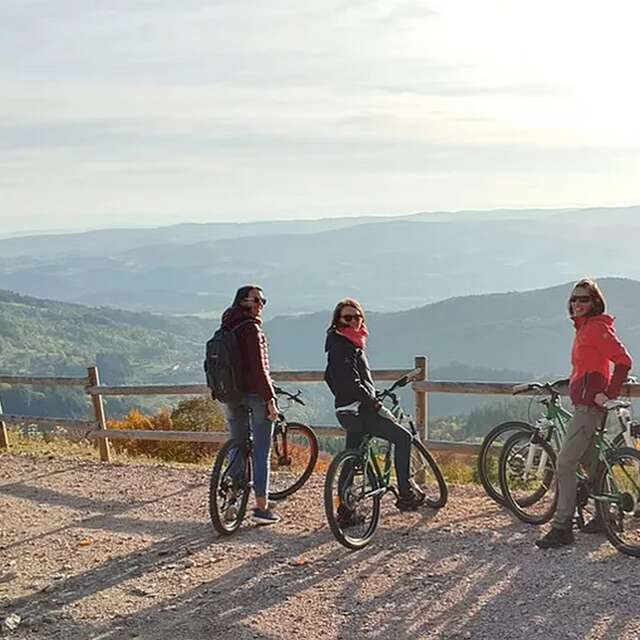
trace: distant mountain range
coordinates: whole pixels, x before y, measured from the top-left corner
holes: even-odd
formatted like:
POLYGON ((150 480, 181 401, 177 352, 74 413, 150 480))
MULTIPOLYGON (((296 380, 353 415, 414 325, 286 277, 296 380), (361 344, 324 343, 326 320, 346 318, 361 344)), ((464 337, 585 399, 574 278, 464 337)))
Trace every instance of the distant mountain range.
MULTIPOLYGON (((367 314, 370 331, 369 357, 374 368, 411 368, 415 355, 428 355, 431 378, 461 380, 523 380, 535 377, 565 376, 569 370, 569 353, 573 331, 565 311, 571 283, 558 286, 530 291, 459 297, 401 312, 367 314)), ((103 380, 110 382, 203 382, 202 363, 204 344, 218 323, 191 317, 172 317, 56 302, 0 291, 0 371, 9 374, 84 375, 86 366, 98 360, 103 380)), ((269 341, 273 369, 324 369, 324 338, 331 310, 311 314, 277 317, 264 324, 269 341)), ((616 329, 634 357, 640 359, 640 281, 607 278, 600 281, 612 312, 617 316, 616 329)), ((429 406, 433 416, 459 413, 478 405, 480 399, 472 397, 434 395, 429 406)), ((319 388, 310 392, 316 404, 328 405, 328 394, 319 388)))
POLYGON ((91 305, 103 305, 171 314, 205 314, 216 317, 228 303, 237 287, 248 282, 260 282, 269 298, 268 317, 311 312, 331 307, 339 297, 356 295, 369 309, 386 312, 409 309, 455 296, 537 288, 577 279, 584 274, 619 276, 640 279, 640 263, 634 259, 636 247, 640 245, 640 207, 587 209, 475 211, 428 213, 399 217, 372 217, 231 224, 185 224, 154 229, 118 229, 69 234, 6 238, 0 240, 0 287, 29 295, 91 305))

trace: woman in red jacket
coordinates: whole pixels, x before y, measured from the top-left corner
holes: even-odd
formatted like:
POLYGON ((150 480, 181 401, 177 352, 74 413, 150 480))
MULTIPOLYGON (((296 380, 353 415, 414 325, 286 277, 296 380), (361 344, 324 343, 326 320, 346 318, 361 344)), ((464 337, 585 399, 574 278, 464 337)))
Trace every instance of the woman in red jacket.
MULTIPOLYGON (((629 354, 615 334, 612 317, 605 314, 606 304, 600 289, 593 280, 583 279, 576 283, 568 303, 568 309, 576 330, 571 356, 572 366, 569 387, 570 398, 575 408, 574 416, 567 426, 567 433, 559 454, 557 463, 558 503, 551 530, 535 544, 542 549, 555 548, 573 544, 574 540, 572 529, 576 498, 576 471, 580 462, 588 468, 592 459, 595 433, 605 417, 604 404, 619 395, 623 383, 632 364, 629 354)), ((596 518, 587 527, 586 532, 597 532, 602 530, 602 523, 596 518)))

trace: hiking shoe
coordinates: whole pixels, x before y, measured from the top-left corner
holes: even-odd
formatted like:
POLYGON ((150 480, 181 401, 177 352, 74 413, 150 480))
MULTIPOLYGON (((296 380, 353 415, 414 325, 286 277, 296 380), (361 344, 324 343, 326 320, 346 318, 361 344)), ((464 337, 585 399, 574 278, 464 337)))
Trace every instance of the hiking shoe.
POLYGON ((358 514, 344 505, 339 505, 338 507, 336 521, 339 527, 343 530, 357 526, 364 523, 365 519, 362 514, 358 514))
POLYGON ((409 511, 414 511, 425 502, 425 495, 410 488, 408 492, 400 495, 396 501, 395 505, 399 510, 404 512, 409 511))
POLYGON ((543 537, 535 542, 535 544, 538 548, 545 549, 553 549, 574 544, 575 540, 573 533, 571 529, 565 529, 551 528, 549 532, 543 537))
POLYGON ((281 516, 274 511, 270 508, 268 508, 263 510, 256 508, 253 511, 251 518, 252 522, 261 525, 269 525, 277 523, 281 520, 281 516))

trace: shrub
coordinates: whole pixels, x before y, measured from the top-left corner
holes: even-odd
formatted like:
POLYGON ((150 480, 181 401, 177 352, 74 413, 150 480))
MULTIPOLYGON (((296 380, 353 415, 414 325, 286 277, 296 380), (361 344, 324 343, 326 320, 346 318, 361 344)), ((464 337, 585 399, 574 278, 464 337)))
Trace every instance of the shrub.
MULTIPOLYGON (((106 426, 111 429, 159 431, 224 431, 226 423, 219 403, 203 397, 195 397, 180 402, 174 410, 165 407, 152 416, 143 415, 138 409, 131 409, 127 416, 121 420, 109 420, 106 426)), ((216 443, 151 440, 113 440, 112 444, 117 452, 122 452, 134 456, 144 455, 168 461, 187 462, 200 462, 212 458, 220 445, 216 443)))

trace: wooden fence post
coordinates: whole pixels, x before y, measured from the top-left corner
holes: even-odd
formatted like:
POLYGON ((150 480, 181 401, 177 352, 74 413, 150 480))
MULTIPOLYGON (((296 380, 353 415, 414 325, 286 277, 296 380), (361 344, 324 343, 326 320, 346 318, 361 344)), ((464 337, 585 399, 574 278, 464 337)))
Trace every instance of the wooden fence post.
MULTIPOLYGON (((102 430, 106 429, 106 422, 102 395, 98 393, 91 393, 91 399, 94 411, 95 420, 98 424, 98 429, 102 430)), ((101 461, 111 462, 110 442, 107 438, 99 438, 98 441, 101 461)), ((87 368, 89 384, 90 387, 99 386, 99 376, 97 366, 91 366, 87 368)))
MULTIPOLYGON (((416 428, 419 436, 425 444, 429 437, 428 429, 428 400, 427 393, 419 391, 415 391, 415 412, 416 428)), ((414 380, 419 381, 423 381, 428 379, 428 361, 426 356, 415 356, 414 363, 414 368, 422 368, 422 373, 414 380)))
MULTIPOLYGON (((0 450, 9 450, 9 445, 8 432, 4 421, 0 421, 0 450)), ((2 405, 0 402, 0 414, 4 413, 3 412, 2 405)))

